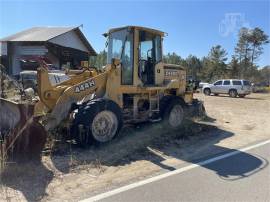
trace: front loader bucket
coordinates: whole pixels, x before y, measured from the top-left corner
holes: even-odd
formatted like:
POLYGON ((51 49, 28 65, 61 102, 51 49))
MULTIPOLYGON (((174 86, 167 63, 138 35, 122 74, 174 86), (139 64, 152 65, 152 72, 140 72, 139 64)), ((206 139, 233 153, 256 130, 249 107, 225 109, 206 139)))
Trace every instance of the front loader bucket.
POLYGON ((42 150, 46 141, 47 134, 43 127, 33 115, 34 111, 34 104, 23 104, 17 103, 4 99, 0 98, 0 150, 1 160, 2 166, 4 162, 11 161, 22 162, 28 160, 40 160, 42 150))

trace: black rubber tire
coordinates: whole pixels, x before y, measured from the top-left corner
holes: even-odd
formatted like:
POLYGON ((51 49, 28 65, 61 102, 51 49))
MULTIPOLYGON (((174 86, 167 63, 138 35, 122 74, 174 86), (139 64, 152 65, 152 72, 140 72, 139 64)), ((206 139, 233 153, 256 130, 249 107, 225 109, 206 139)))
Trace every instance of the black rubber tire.
POLYGON ((204 92, 205 95, 210 96, 211 95, 211 91, 210 88, 205 88, 203 92, 204 92))
POLYGON ((238 95, 236 90, 235 89, 231 89, 229 92, 229 96, 233 98, 236 98, 237 96, 238 95))
POLYGON ((178 129, 180 125, 178 127, 174 127, 170 125, 169 121, 169 117, 171 112, 175 105, 179 105, 181 107, 183 115, 182 113, 182 117, 183 116, 181 123, 185 117, 185 112, 186 104, 184 101, 184 100, 177 96, 166 96, 162 98, 160 104, 160 115, 162 119, 162 125, 167 129, 178 129))
POLYGON ((243 98, 247 95, 245 95, 241 94, 243 95, 237 95, 241 98, 243 98))
POLYGON ((214 96, 218 96, 220 94, 214 93, 214 96))
POLYGON ((118 121, 118 124, 117 129, 115 134, 109 141, 117 136, 123 124, 122 112, 119 106, 114 102, 110 100, 104 99, 98 99, 90 101, 79 108, 77 113, 76 113, 72 126, 72 130, 71 128, 72 135, 80 146, 85 146, 89 145, 93 143, 98 144, 102 143, 106 143, 107 142, 102 142, 98 140, 93 136, 91 127, 94 119, 98 113, 104 111, 104 110, 111 111, 116 117, 118 121))

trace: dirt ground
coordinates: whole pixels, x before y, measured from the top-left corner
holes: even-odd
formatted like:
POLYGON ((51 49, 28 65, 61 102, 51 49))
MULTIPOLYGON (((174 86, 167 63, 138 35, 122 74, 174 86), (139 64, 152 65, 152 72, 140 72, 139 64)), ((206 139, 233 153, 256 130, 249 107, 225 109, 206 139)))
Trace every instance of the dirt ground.
POLYGON ((44 155, 41 163, 29 164, 22 167, 18 166, 10 169, 1 176, 1 180, 2 184, 1 189, 0 201, 77 201, 117 187, 155 175, 163 172, 175 170, 182 165, 189 163, 193 163, 202 158, 224 152, 229 152, 244 146, 270 138, 270 94, 252 94, 243 99, 241 98, 232 98, 225 96, 205 96, 201 94, 195 94, 197 98, 204 101, 207 117, 203 120, 186 120, 181 130, 175 131, 165 131, 160 124, 145 124, 138 126, 127 126, 123 128, 118 138, 108 144, 100 146, 95 146, 85 149, 77 148, 70 144, 66 144, 63 150, 58 151, 51 155, 44 155))

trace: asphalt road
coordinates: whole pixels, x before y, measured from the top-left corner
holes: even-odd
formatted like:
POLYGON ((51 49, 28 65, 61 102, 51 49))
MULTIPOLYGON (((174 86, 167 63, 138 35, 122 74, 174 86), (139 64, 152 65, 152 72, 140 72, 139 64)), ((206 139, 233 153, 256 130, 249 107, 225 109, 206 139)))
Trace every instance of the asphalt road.
POLYGON ((268 143, 244 152, 241 151, 235 155, 210 163, 189 169, 184 172, 177 174, 130 189, 112 194, 103 198, 101 197, 99 201, 106 202, 113 201, 122 202, 153 201, 236 201, 270 201, 270 167, 268 163, 270 160, 270 143, 268 143))

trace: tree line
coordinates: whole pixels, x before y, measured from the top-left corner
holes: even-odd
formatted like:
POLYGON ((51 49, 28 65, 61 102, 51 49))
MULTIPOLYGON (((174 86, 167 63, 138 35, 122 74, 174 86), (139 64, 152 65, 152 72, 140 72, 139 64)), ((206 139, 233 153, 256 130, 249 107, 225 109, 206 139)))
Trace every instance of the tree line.
MULTIPOLYGON (((163 56, 163 60, 165 63, 176 64, 180 65, 186 68, 188 76, 192 77, 193 79, 200 80, 206 82, 211 82, 220 79, 232 78, 247 79, 253 82, 270 82, 270 66, 260 67, 257 64, 263 52, 264 45, 269 44, 269 36, 261 29, 257 27, 253 29, 242 27, 238 34, 238 41, 235 47, 234 52, 230 60, 228 60, 228 54, 226 50, 220 45, 216 45, 211 48, 207 56, 200 58, 194 55, 190 55, 186 58, 183 58, 175 53, 169 53, 163 56)), ((95 67, 99 68, 106 65, 106 50, 102 51, 95 57, 90 58, 90 64, 95 67)))

